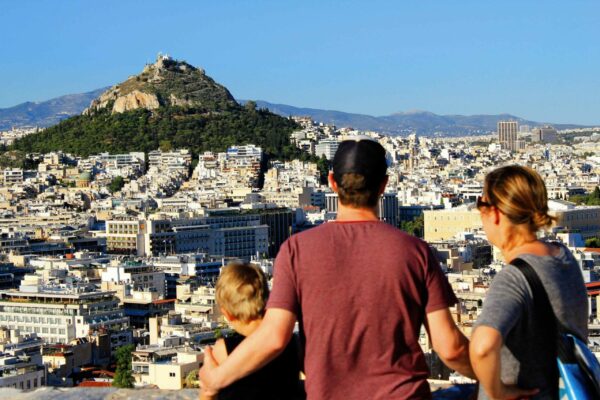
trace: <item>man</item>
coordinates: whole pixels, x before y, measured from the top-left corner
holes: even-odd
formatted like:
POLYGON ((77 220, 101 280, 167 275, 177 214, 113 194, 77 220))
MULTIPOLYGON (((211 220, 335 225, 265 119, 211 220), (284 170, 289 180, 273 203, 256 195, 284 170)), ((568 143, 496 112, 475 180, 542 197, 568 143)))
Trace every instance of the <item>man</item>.
POLYGON ((282 351, 290 339, 297 319, 305 348, 304 366, 308 399, 423 399, 431 396, 427 381, 428 371, 418 340, 422 323, 426 325, 433 348, 448 366, 469 377, 474 377, 468 358, 468 341, 455 326, 448 309, 457 301, 435 257, 426 243, 378 220, 378 203, 387 183, 387 165, 385 151, 381 145, 371 140, 341 142, 333 161, 333 171, 329 176, 330 185, 339 196, 338 214, 335 221, 293 236, 283 244, 275 261, 274 284, 263 322, 220 366, 216 366, 208 349, 200 376, 203 389, 211 393, 263 366, 282 351))

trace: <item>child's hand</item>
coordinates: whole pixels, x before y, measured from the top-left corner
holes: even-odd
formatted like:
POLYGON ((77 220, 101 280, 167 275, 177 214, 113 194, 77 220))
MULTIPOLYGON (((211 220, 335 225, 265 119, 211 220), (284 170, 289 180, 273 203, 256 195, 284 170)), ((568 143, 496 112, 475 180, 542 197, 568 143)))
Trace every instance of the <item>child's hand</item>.
POLYGON ((212 349, 210 346, 206 346, 204 350, 204 362, 202 367, 199 372, 199 376, 200 386, 202 389, 202 396, 213 396, 217 395, 219 389, 216 378, 216 371, 218 364, 212 353, 212 349))

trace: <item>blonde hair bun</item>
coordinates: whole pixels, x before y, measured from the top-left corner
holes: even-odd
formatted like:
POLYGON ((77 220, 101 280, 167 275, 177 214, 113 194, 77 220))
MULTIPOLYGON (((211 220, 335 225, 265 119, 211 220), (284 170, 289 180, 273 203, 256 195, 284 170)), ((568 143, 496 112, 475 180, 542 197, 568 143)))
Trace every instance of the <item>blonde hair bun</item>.
POLYGON ((530 229, 534 231, 551 225, 555 218, 548 214, 548 202, 546 186, 540 175, 532 168, 516 165, 511 165, 498 168, 489 173, 485 178, 484 191, 487 201, 497 207, 514 225, 528 224, 530 229))

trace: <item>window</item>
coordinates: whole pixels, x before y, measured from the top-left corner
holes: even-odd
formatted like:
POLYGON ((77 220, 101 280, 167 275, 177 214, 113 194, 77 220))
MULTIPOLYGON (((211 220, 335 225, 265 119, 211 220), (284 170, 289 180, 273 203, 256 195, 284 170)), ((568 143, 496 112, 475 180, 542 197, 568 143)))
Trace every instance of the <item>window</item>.
POLYGON ((170 372, 169 375, 170 377, 174 377, 177 375, 173 372, 170 372))

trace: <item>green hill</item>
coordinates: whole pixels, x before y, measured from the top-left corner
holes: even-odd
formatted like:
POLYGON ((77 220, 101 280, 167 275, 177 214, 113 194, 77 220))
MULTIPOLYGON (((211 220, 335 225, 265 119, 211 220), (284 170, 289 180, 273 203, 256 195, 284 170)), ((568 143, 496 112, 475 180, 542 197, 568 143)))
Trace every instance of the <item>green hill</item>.
POLYGON ((82 115, 71 117, 39 133, 28 136, 16 142, 11 149, 26 152, 46 152, 61 150, 83 156, 105 152, 116 153, 134 151, 150 151, 159 148, 190 148, 195 155, 206 150, 221 151, 230 145, 253 143, 260 146, 270 156, 287 159, 300 156, 299 150, 290 143, 289 136, 298 126, 291 120, 274 114, 265 109, 257 109, 252 101, 241 107, 226 88, 215 82, 200 69, 168 57, 159 57, 156 63, 146 66, 142 73, 110 88, 92 102, 82 115))

